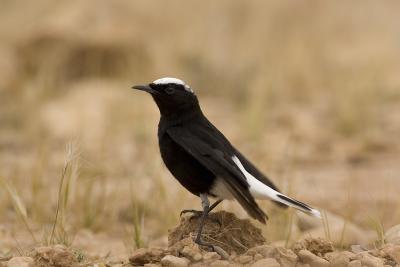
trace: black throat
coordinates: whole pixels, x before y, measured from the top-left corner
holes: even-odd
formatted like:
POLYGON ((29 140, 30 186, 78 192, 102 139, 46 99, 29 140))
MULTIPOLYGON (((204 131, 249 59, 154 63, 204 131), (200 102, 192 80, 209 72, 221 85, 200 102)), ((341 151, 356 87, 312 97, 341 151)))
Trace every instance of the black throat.
POLYGON ((172 106, 165 102, 161 101, 155 97, 153 97, 160 111, 160 127, 162 123, 163 124, 171 126, 182 124, 191 120, 204 116, 201 109, 197 98, 194 98, 188 101, 177 106, 172 106))

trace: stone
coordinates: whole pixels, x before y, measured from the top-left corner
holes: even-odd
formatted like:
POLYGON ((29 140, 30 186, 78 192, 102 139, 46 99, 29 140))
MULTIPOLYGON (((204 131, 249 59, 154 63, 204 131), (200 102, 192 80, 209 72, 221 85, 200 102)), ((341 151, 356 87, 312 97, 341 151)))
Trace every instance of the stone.
POLYGON ((400 245, 388 244, 381 249, 382 255, 384 257, 389 258, 395 262, 396 264, 400 264, 400 245))
POLYGON ((332 242, 323 238, 317 237, 319 238, 316 238, 308 237, 296 242, 293 246, 293 250, 296 254, 297 253, 301 250, 306 250, 318 256, 322 256, 327 253, 335 251, 332 242))
POLYGON ((343 255, 340 254, 336 257, 332 258, 331 262, 330 260, 331 267, 347 267, 350 262, 350 258, 349 260, 348 258, 343 256, 343 255))
POLYGON ((330 263, 326 260, 314 254, 307 250, 300 250, 298 254, 299 257, 302 263, 305 263, 310 265, 310 267, 329 267, 330 265, 330 263))
POLYGON ((213 267, 223 267, 230 266, 230 265, 229 261, 225 260, 217 260, 213 262, 208 266, 213 267))
POLYGON ((281 266, 276 259, 272 258, 267 258, 256 261, 253 265, 252 263, 251 267, 281 267, 281 266))
POLYGON ((56 246, 43 247, 39 247, 34 250, 33 257, 35 261, 36 265, 41 266, 47 264, 53 265, 59 267, 74 267, 78 266, 78 260, 74 253, 64 245, 54 245, 56 246))
POLYGON ((298 261, 298 257, 293 251, 282 247, 279 247, 275 250, 277 251, 277 255, 275 257, 281 265, 283 267, 295 267, 298 261))
POLYGON ((186 246, 180 251, 182 255, 188 258, 193 261, 199 261, 202 259, 202 255, 198 246, 186 246))
POLYGON ((332 267, 347 267, 351 260, 354 259, 355 259, 355 254, 351 252, 347 251, 341 251, 343 252, 337 251, 329 253, 327 253, 325 254, 325 258, 330 262, 331 266, 332 267))
POLYGON ((253 256, 258 253, 259 254, 260 254, 265 258, 274 258, 277 253, 277 248, 269 245, 260 245, 262 246, 257 246, 248 250, 245 255, 249 255, 253 256))
POLYGON ((33 258, 29 257, 14 257, 9 260, 6 266, 9 267, 34 267, 34 262, 33 258))
POLYGON ((365 249, 360 245, 351 245, 350 249, 351 249, 352 252, 357 254, 358 253, 366 251, 366 249, 365 249))
POLYGON ((130 256, 129 261, 134 265, 143 265, 149 263, 159 262, 164 255, 168 252, 163 249, 159 248, 155 248, 147 249, 145 248, 141 248, 133 252, 132 256, 130 256))
POLYGON ((254 255, 254 260, 257 261, 263 258, 263 256, 261 254, 257 253, 254 255))
POLYGON ((358 258, 361 262, 362 267, 363 266, 370 267, 379 267, 384 265, 384 263, 383 259, 373 256, 367 252, 362 252, 358 254, 357 255, 357 260, 358 258))
POLYGON ((185 258, 181 258, 171 255, 167 255, 161 259, 161 262, 162 266, 167 267, 187 267, 189 264, 189 260, 185 258))
POLYGON ((351 261, 348 265, 348 267, 362 267, 361 261, 359 260, 355 260, 351 261))
POLYGON ((251 262, 253 259, 253 257, 249 255, 241 255, 243 256, 239 256, 237 259, 238 262, 242 264, 246 264, 251 262))
POLYGON ((205 261, 213 261, 221 259, 221 257, 218 253, 214 252, 206 252, 205 254, 204 252, 203 259, 205 261))
POLYGON ((400 245, 400 224, 399 224, 392 227, 388 230, 386 232, 384 238, 385 236, 385 239, 386 243, 397 244, 395 245, 400 245))

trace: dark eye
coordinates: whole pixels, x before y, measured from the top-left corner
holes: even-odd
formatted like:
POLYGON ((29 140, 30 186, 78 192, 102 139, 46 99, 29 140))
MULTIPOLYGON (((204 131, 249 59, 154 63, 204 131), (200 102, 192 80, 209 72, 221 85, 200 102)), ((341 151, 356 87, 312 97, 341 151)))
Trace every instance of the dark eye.
POLYGON ((168 95, 171 95, 175 93, 175 89, 172 87, 170 86, 166 88, 165 91, 168 95))

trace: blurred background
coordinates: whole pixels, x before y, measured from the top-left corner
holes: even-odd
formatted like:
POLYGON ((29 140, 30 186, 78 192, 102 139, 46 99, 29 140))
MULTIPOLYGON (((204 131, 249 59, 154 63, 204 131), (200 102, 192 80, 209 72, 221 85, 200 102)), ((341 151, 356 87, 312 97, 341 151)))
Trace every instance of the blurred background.
MULTIPOLYGON (((145 83, 167 75, 183 79, 194 89, 207 116, 239 148, 279 185, 282 191, 379 235, 400 220, 399 178, 400 122, 400 3, 396 1, 250 1, 104 1, 0 0, 0 253, 7 253, 16 248, 22 249, 38 242, 74 244, 82 247, 89 253, 105 255, 111 248, 114 254, 125 254, 137 247, 166 244, 167 230, 178 223, 180 209, 201 207, 198 199, 187 192, 175 181, 164 166, 159 155, 156 135, 159 113, 149 95, 130 90, 131 85, 145 83)), ((282 211, 263 201, 262 206, 271 219, 262 229, 271 242, 298 238, 293 211, 282 211)), ((246 214, 236 203, 225 202, 220 206, 244 218, 246 214)))

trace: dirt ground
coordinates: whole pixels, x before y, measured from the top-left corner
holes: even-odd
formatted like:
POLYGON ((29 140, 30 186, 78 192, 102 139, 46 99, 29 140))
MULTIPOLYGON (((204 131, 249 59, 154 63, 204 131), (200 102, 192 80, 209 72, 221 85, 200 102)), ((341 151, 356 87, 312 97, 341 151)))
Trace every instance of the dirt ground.
POLYGON ((76 248, 60 245, 35 247, 25 256, 0 258, 0 266, 11 267, 15 266, 48 267, 109 266, 119 267, 126 266, 168 266, 173 267, 196 266, 244 266, 259 267, 263 266, 274 267, 316 266, 320 267, 337 266, 400 266, 400 227, 396 232, 397 241, 393 243, 388 239, 386 243, 377 247, 353 246, 348 250, 335 248, 334 243, 324 238, 307 237, 299 240, 288 248, 282 246, 271 244, 263 237, 261 229, 257 228, 248 220, 238 219, 234 214, 223 211, 212 213, 206 222, 203 234, 203 241, 213 244, 213 248, 200 247, 193 241, 197 231, 199 215, 184 215, 181 219, 180 224, 169 231, 168 247, 157 247, 141 248, 133 251, 128 259, 112 260, 108 258, 89 257, 76 248))

